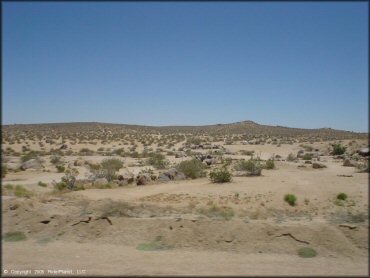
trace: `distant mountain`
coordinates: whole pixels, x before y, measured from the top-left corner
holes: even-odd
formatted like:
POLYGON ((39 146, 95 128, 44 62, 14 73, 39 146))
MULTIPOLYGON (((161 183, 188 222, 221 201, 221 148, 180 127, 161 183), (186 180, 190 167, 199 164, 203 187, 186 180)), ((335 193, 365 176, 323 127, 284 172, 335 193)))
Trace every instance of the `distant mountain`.
POLYGON ((338 139, 353 138, 367 138, 368 133, 359 133, 328 128, 310 129, 294 128, 279 126, 262 125, 251 121, 243 121, 227 124, 219 124, 199 126, 150 126, 138 125, 118 124, 91 122, 58 123, 36 124, 26 124, 4 125, 2 127, 3 135, 10 136, 8 135, 22 133, 24 134, 59 135, 88 134, 95 133, 116 135, 123 134, 150 133, 166 134, 177 133, 197 135, 245 135, 249 137, 256 136, 273 136, 294 137, 298 136, 319 137, 338 139))

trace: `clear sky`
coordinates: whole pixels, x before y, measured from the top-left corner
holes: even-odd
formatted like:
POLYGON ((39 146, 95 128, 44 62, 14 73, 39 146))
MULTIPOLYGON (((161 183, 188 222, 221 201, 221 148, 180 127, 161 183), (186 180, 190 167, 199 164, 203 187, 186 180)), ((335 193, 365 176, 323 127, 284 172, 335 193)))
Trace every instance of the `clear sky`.
POLYGON ((263 124, 308 128, 328 127, 354 131, 368 131, 368 2, 311 3, 301 2, 232 2, 153 2, 141 3, 127 2, 43 3, 39 2, 19 3, 3 2, 3 61, 2 108, 3 124, 89 121, 154 125, 201 125, 250 120, 263 124))

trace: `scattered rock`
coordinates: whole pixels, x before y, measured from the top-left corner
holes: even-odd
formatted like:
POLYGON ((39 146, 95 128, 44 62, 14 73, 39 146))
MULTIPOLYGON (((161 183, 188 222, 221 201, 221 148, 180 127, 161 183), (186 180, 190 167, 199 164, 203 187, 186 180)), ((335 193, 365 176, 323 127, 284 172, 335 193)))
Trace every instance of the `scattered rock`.
POLYGON ((34 169, 39 170, 43 168, 42 164, 41 163, 38 159, 31 159, 27 161, 23 163, 22 163, 20 168, 23 170, 30 169, 34 169))
POLYGON ((151 182, 152 180, 152 178, 150 174, 148 173, 141 173, 143 174, 139 174, 136 179, 136 184, 139 185, 145 185, 151 182))
POLYGON ((365 148, 361 149, 357 151, 359 155, 360 154, 362 156, 370 156, 370 148, 365 148))
POLYGON ((357 162, 353 160, 347 159, 345 159, 343 163, 343 166, 348 167, 355 167, 357 164, 357 162))

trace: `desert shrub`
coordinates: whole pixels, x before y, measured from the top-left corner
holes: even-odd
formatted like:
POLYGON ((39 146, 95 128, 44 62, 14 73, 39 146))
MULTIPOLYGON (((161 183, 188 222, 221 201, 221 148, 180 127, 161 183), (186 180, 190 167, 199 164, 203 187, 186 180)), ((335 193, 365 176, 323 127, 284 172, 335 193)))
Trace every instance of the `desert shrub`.
POLYGON ((26 235, 22 232, 18 231, 14 231, 16 232, 9 232, 4 234, 2 238, 3 238, 4 241, 12 242, 17 241, 22 241, 27 239, 26 235))
POLYGON ((66 189, 67 189, 68 186, 67 183, 63 182, 59 182, 55 184, 54 187, 57 191, 62 191, 66 189))
POLYGON ((228 171, 226 167, 222 167, 224 168, 212 170, 209 174, 209 176, 212 182, 217 183, 224 183, 229 182, 232 180, 232 176, 230 172, 228 171))
POLYGON ((41 181, 39 181, 38 184, 38 186, 45 187, 47 187, 47 184, 41 181))
POLYGON ((15 187, 11 184, 8 184, 4 185, 4 188, 8 190, 13 190, 14 188, 15 187))
POLYGON ((287 194, 284 196, 284 200, 292 206, 295 206, 297 198, 294 194, 287 194))
POLYGON ((20 185, 16 185, 14 191, 14 195, 18 197, 24 197, 28 198, 32 196, 33 195, 31 191, 27 190, 27 189, 20 185))
POLYGON ((307 153, 305 153, 302 158, 304 160, 312 160, 313 156, 313 154, 307 153))
MULTIPOLYGON (((66 188, 70 190, 74 190, 75 189, 76 179, 79 173, 78 170, 74 169, 68 169, 65 173, 65 177, 64 175, 61 179, 61 183, 59 183, 59 187, 63 189, 66 188)), ((57 188, 60 190, 62 189, 57 188)))
POLYGON ((298 255, 303 258, 311 258, 316 256, 317 254, 317 253, 314 249, 307 247, 303 247, 298 250, 298 255))
POLYGON ((50 160, 51 163, 55 165, 57 165, 61 163, 61 156, 55 155, 53 155, 50 160))
POLYGON ((341 155, 345 153, 346 149, 346 147, 342 146, 340 145, 342 144, 334 144, 332 145, 333 149, 331 153, 333 155, 341 155))
POLYGON ((122 161, 118 159, 113 158, 111 159, 106 159, 102 161, 101 166, 101 170, 103 173, 103 177, 105 177, 108 181, 112 181, 115 177, 117 171, 123 167, 123 163, 122 161))
POLYGON ((292 153, 290 153, 287 158, 287 161, 295 161, 296 160, 296 156, 292 153))
POLYGON ((94 152, 91 150, 87 148, 81 148, 79 152, 80 155, 87 155, 85 156, 93 155, 94 152))
POLYGON ((151 165, 157 169, 164 169, 168 166, 169 162, 165 159, 165 156, 159 153, 155 153, 151 154, 147 161, 148 164, 151 165))
POLYGON ((28 161, 29 160, 38 158, 38 153, 34 151, 30 151, 30 152, 22 156, 21 157, 21 161, 24 162, 28 161))
POLYGON ((186 176, 187 177, 193 179, 200 178, 205 176, 205 171, 204 173, 205 166, 200 160, 193 158, 195 159, 183 161, 179 163, 176 167, 176 169, 180 172, 184 173, 186 176))
POLYGON ((211 218, 220 218, 226 220, 230 220, 234 215, 235 214, 233 209, 230 207, 224 207, 226 206, 220 207, 212 203, 210 203, 210 207, 206 208, 200 208, 198 212, 207 216, 211 218))
POLYGON ((264 166, 264 169, 269 169, 267 170, 274 169, 275 169, 275 163, 273 159, 268 159, 270 160, 267 160, 264 166))
POLYGON ((62 165, 56 165, 57 172, 59 173, 63 173, 65 171, 65 167, 62 165))
POLYGON ((344 193, 340 193, 337 195, 337 199, 339 200, 343 200, 343 201, 347 199, 348 196, 344 193))
POLYGON ((254 154, 254 150, 251 151, 247 150, 240 150, 240 152, 242 155, 246 155, 251 156, 254 154))
POLYGON ((252 158, 247 161, 243 160, 239 161, 234 167, 235 170, 240 171, 246 171, 250 174, 248 175, 259 176, 260 176, 262 171, 263 165, 262 167, 260 160, 258 159, 252 158))
POLYGON ((7 166, 4 164, 2 164, 1 167, 1 176, 3 179, 6 175, 8 171, 7 166))

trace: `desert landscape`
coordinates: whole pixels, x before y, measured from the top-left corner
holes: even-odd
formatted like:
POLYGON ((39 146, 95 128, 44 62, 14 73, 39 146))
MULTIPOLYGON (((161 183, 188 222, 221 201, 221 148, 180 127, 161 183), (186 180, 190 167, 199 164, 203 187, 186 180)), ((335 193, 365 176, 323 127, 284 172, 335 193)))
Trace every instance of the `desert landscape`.
POLYGON ((36 275, 273 275, 335 275, 368 276, 368 209, 369 149, 368 134, 329 129, 304 129, 263 125, 250 121, 202 126, 166 126, 160 127, 99 123, 75 123, 2 125, 2 272, 3 276, 36 275))

